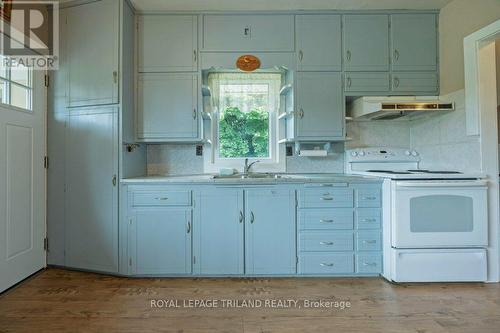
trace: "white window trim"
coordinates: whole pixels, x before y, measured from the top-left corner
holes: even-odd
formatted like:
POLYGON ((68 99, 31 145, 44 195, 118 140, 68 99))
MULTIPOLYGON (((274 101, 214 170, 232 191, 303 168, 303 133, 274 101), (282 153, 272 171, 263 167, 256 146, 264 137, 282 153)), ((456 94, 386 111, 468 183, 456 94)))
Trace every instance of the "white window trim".
MULTIPOLYGON (((249 163, 256 161, 261 162, 254 164, 251 170, 253 172, 283 172, 286 170, 285 151, 284 147, 278 143, 279 128, 279 122, 278 117, 280 106, 280 93, 279 95, 280 84, 278 83, 270 89, 270 101, 275 100, 275 105, 269 112, 270 127, 269 136, 270 140, 269 147, 270 158, 248 158, 249 163)), ((220 158, 218 155, 219 150, 218 133, 218 120, 220 115, 218 109, 218 102, 213 102, 212 118, 214 123, 212 126, 211 144, 207 146, 208 150, 204 157, 204 171, 208 173, 217 173, 222 168, 231 168, 235 169, 239 172, 243 172, 245 158, 220 158)), ((271 86, 275 83, 269 79, 256 79, 252 82, 259 83, 266 83, 271 86)), ((242 83, 236 78, 233 80, 224 80, 228 82, 242 83)), ((247 74, 239 74, 242 76, 247 74)))
POLYGON ((33 69, 28 67, 28 81, 26 85, 16 82, 11 79, 12 74, 10 73, 15 69, 4 67, 1 68, 6 70, 6 77, 0 75, 0 84, 6 83, 5 87, 7 88, 3 91, 2 102, 0 102, 0 106, 6 108, 10 108, 15 109, 26 112, 33 112, 32 98, 33 94, 33 69), (26 101, 27 108, 23 108, 12 104, 12 87, 13 85, 27 90, 26 101))

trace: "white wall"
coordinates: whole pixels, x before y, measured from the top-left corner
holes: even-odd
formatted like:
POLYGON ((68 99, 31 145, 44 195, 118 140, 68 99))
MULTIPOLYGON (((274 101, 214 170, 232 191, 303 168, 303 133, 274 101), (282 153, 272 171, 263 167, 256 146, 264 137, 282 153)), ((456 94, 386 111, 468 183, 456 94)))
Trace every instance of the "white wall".
POLYGON ((463 40, 466 36, 495 21, 500 18, 500 0, 454 0, 441 9, 439 17, 440 82, 441 94, 448 94, 464 88, 464 63, 463 40))

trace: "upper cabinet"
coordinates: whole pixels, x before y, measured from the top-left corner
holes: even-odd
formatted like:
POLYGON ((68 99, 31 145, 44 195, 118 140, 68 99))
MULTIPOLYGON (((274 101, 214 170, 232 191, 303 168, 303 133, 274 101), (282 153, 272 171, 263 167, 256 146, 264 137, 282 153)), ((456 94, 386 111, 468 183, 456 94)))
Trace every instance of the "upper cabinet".
POLYGON ((391 39, 392 71, 437 71, 437 18, 435 14, 393 14, 391 17, 391 39))
POLYGON ((293 15, 246 15, 242 14, 218 15, 203 15, 203 50, 208 51, 247 51, 251 52, 266 51, 294 51, 294 20, 293 15))
POLYGON ((346 71, 389 71, 389 19, 388 15, 369 15, 361 14, 359 15, 344 15, 343 20, 343 35, 344 41, 343 45, 344 67, 346 71))
POLYGON ((138 30, 137 34, 138 56, 138 72, 163 72, 186 71, 196 71, 198 59, 197 41, 197 17, 193 15, 149 15, 145 16, 138 16, 138 30))
POLYGON ((296 15, 296 39, 298 63, 298 69, 304 71, 340 71, 342 66, 341 43, 341 19, 340 15, 296 15))
POLYGON ((67 12, 66 30, 68 85, 68 103, 70 107, 118 103, 119 61, 119 2, 112 0, 103 0, 68 8, 67 12))

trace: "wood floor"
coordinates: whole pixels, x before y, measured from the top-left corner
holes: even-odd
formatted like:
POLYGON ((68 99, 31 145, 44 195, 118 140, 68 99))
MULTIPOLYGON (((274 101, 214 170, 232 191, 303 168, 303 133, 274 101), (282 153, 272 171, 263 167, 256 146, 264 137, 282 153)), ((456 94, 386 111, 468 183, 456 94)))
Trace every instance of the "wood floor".
MULTIPOLYGON (((122 278, 54 269, 48 269, 0 296, 0 332, 72 332, 95 332, 101 333, 124 332, 343 332, 426 333, 432 332, 491 333, 500 333, 500 284, 452 284, 394 285, 377 278, 291 278, 269 279, 140 279, 122 278), (351 302, 351 308, 304 308, 306 300, 347 301, 351 302), (218 308, 185 308, 183 301, 210 300, 219 300, 218 308), (265 307, 265 300, 297 300, 297 308, 265 307), (222 307, 222 300, 240 300, 239 306, 250 305, 250 300, 263 302, 261 307, 247 308, 230 306, 222 307), (163 306, 159 300, 177 300, 179 308, 151 307, 152 300, 157 302, 157 306, 163 306)), ((341 304, 331 302, 332 307, 341 304)))

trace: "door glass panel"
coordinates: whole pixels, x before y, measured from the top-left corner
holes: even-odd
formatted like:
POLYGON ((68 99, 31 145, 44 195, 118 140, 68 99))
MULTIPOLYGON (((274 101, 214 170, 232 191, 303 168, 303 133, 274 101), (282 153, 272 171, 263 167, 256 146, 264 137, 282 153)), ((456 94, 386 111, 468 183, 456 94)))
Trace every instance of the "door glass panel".
POLYGON ((15 85, 16 84, 11 84, 11 102, 10 104, 17 107, 25 109, 31 109, 29 101, 29 90, 23 87, 15 85))
POLYGON ((28 68, 24 68, 20 67, 15 69, 11 69, 11 80, 22 85, 26 86, 30 86, 29 77, 29 72, 28 68))
POLYGON ((417 197, 410 199, 410 228, 411 232, 471 232, 473 229, 473 202, 472 198, 463 196, 443 195, 430 195, 417 197))

